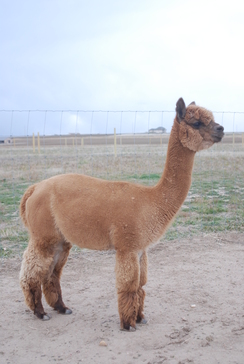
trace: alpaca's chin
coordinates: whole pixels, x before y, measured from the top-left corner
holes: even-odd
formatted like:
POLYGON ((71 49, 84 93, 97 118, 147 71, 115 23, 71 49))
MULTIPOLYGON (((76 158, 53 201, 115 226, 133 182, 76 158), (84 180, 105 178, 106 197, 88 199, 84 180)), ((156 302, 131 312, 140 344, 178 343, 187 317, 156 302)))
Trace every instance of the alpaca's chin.
POLYGON ((204 141, 201 145, 199 149, 198 150, 198 151, 205 150, 211 147, 215 142, 209 141, 204 141))
POLYGON ((213 140, 214 138, 214 143, 218 143, 221 142, 222 138, 223 139, 224 134, 221 136, 214 136, 213 140))

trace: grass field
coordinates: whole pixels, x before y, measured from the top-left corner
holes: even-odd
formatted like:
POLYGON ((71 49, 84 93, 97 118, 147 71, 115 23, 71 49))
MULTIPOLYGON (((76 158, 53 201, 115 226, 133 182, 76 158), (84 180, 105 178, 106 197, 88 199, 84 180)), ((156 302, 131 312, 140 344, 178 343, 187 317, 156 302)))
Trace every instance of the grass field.
MULTIPOLYGON (((29 147, 9 145, 0 147, 0 257, 6 257, 21 254, 27 245, 28 239, 27 233, 19 219, 18 208, 21 197, 27 187, 31 184, 54 175, 62 173, 76 172, 111 180, 126 180, 147 185, 154 185, 160 177, 164 166, 167 149, 167 138, 150 141, 147 136, 144 144, 117 144, 117 157, 114 156, 114 147, 111 142, 104 145, 82 145, 73 144, 52 146, 48 144, 42 146, 40 153, 33 153, 31 142, 29 147)), ((192 185, 187 198, 180 212, 171 227, 163 238, 167 240, 199 234, 222 231, 244 231, 244 148, 241 142, 232 144, 232 136, 223 140, 223 142, 197 154, 194 167, 192 185)))

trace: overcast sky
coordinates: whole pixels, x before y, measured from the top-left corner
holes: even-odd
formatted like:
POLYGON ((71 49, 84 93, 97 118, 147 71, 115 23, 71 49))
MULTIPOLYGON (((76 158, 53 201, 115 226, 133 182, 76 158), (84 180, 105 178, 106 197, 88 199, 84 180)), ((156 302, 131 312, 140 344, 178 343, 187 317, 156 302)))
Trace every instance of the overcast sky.
MULTIPOLYGON (((209 0, 198 1, 158 0, 57 0, 0 0, 0 109, 23 110, 29 109, 56 110, 174 110, 177 99, 182 96, 187 104, 194 100, 200 105, 215 111, 244 111, 244 0, 221 1, 209 0)), ((61 121, 63 132, 76 130, 82 132, 91 132, 91 115, 71 113, 61 121)), ((223 122, 227 131, 244 131, 244 115, 225 115, 216 115, 218 121, 223 122)), ((12 124, 12 134, 26 133, 28 114, 23 112, 21 116, 14 112, 14 120, 12 124)), ((112 114, 109 114, 109 124, 106 113, 93 119, 92 132, 105 132, 107 125, 113 126, 112 114)), ((56 114, 56 122, 49 113, 44 123, 49 133, 60 133, 60 114, 56 114)), ((10 126, 10 114, 0 112, 0 135, 9 134, 10 126)), ((44 114, 32 114, 29 123, 33 132, 43 127, 44 114)), ((174 114, 164 114, 164 120, 159 113, 154 122, 149 123, 158 127, 162 122, 170 130, 174 114)), ((148 115, 137 114, 136 121, 136 131, 147 131, 148 115)), ((123 118, 123 132, 132 131, 134 127, 135 117, 123 118)), ((119 125, 120 115, 114 123, 119 125)))

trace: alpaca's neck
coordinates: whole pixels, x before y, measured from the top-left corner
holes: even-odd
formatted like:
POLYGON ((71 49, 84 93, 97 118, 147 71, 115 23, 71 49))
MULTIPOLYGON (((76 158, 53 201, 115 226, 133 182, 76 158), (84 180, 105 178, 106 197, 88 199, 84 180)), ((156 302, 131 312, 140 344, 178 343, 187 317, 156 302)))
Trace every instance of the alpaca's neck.
POLYGON ((182 145, 179 139, 179 123, 175 120, 170 136, 165 166, 163 174, 156 188, 159 194, 159 202, 164 211, 172 218, 177 212, 183 203, 188 193, 191 183, 191 178, 194 160, 195 153, 182 145))

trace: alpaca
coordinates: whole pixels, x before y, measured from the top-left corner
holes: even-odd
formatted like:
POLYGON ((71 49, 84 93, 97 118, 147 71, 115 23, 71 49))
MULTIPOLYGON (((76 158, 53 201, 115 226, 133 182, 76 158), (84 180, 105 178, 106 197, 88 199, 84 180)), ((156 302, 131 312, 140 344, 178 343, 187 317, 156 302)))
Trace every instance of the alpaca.
POLYGON ((221 141, 224 134, 224 128, 215 122, 211 112, 192 103, 187 108, 181 97, 176 104, 176 114, 170 136, 165 167, 161 178, 155 186, 151 187, 126 182, 108 181, 78 174, 70 174, 54 176, 29 187, 22 198, 20 205, 20 214, 25 225, 29 229, 30 240, 27 248, 23 255, 23 259, 20 274, 20 282, 25 298, 26 303, 38 318, 46 321, 50 318, 44 311, 42 304, 42 290, 45 296, 47 303, 61 314, 71 314, 72 312, 63 302, 60 281, 62 270, 67 260, 71 246, 75 243, 78 247, 99 250, 116 249, 116 263, 115 267, 119 317, 122 330, 134 331, 137 323, 147 323, 143 313, 144 307, 145 292, 143 288, 147 281, 147 248, 152 244, 157 242, 179 210, 187 195, 191 184, 191 178, 195 153, 221 141))

